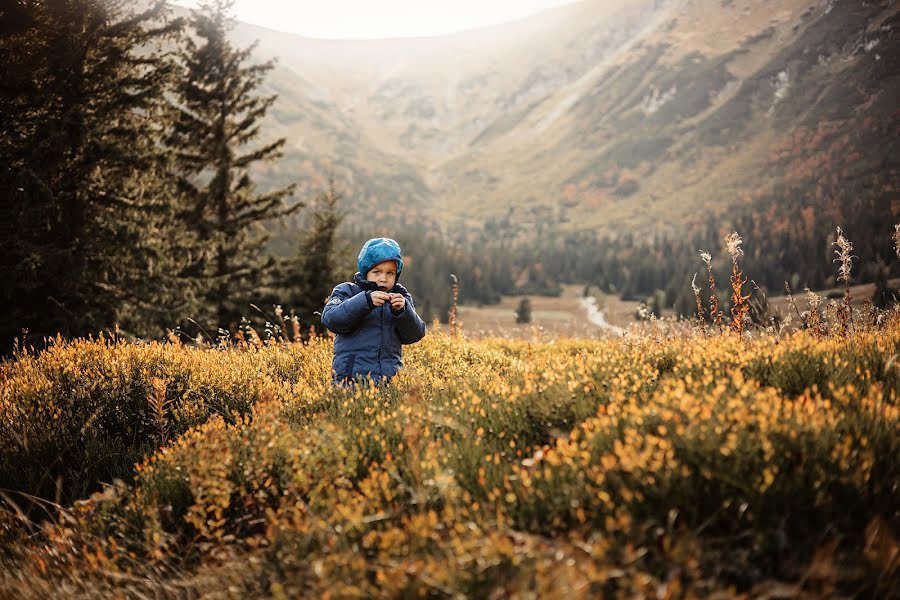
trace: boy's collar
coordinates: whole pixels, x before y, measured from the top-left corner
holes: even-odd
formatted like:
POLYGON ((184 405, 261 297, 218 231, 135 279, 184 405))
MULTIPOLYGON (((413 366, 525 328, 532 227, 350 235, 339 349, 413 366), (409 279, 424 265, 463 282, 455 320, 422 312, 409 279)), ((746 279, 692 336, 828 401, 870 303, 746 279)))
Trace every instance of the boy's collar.
POLYGON ((379 289, 376 282, 369 281, 364 278, 358 271, 354 276, 354 280, 357 285, 364 290, 371 291, 376 291, 379 289))
MULTIPOLYGON (((379 288, 376 282, 368 281, 358 272, 354 276, 354 281, 361 289, 368 291, 377 291, 379 288)), ((397 292, 402 293, 406 291, 398 282, 388 292, 397 292)))

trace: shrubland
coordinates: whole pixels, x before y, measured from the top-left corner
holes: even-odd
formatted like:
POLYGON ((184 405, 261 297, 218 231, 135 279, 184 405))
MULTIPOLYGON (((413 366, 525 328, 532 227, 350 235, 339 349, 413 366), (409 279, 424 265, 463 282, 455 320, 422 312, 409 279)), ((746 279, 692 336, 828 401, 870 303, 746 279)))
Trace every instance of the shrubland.
POLYGON ((433 327, 423 342, 406 348, 405 367, 390 385, 335 389, 329 382, 331 339, 193 347, 171 342, 140 344, 109 339, 59 341, 40 353, 21 352, 0 370, 0 480, 2 484, 0 596, 251 597, 598 597, 815 597, 841 595, 881 598, 900 594, 898 487, 900 483, 900 312, 851 312, 844 321, 839 306, 813 323, 808 310, 800 328, 739 329, 687 322, 651 322, 611 340, 468 340, 433 327))

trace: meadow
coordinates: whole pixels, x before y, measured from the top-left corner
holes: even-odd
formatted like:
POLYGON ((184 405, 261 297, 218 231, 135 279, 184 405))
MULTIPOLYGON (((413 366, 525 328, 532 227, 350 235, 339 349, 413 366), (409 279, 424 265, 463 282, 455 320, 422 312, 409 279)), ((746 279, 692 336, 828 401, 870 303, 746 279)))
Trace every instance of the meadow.
POLYGON ((209 597, 618 597, 818 597, 835 594, 886 598, 900 591, 897 542, 900 433, 900 314, 894 310, 841 334, 810 329, 746 335, 659 324, 614 340, 468 340, 433 327, 423 343, 408 348, 405 369, 391 386, 335 390, 328 383, 331 341, 256 343, 200 348, 174 343, 137 344, 107 339, 62 341, 38 355, 24 352, 3 365, 0 383, 0 482, 3 492, 0 596, 17 598, 57 596, 209 597))
POLYGON ((789 297, 796 314, 752 323, 736 233, 725 240, 732 259, 730 320, 711 293, 707 308, 694 281, 698 315, 690 320, 652 318, 611 339, 546 339, 536 327, 533 339, 468 338, 453 313, 448 331, 435 322, 423 342, 406 348, 405 367, 391 384, 335 388, 330 384, 331 337, 301 337, 296 322, 270 326, 265 341, 254 330, 217 343, 136 342, 103 335, 96 339, 56 340, 40 352, 20 347, 0 368, 0 597, 252 598, 256 597, 715 598, 900 597, 900 308, 854 304, 849 287, 852 245, 837 230, 843 298, 789 297))
POLYGON ((496 304, 478 306, 470 304, 458 306, 458 319, 460 327, 467 339, 472 340, 500 337, 508 339, 549 340, 564 338, 599 339, 614 336, 608 329, 591 323, 582 300, 586 297, 593 297, 606 321, 616 327, 625 328, 635 323, 637 312, 641 303, 637 301, 625 301, 595 289, 589 289, 589 295, 585 295, 585 287, 572 284, 562 284, 559 296, 529 296, 531 315, 528 323, 517 323, 516 314, 522 296, 501 296, 501 300, 496 304))

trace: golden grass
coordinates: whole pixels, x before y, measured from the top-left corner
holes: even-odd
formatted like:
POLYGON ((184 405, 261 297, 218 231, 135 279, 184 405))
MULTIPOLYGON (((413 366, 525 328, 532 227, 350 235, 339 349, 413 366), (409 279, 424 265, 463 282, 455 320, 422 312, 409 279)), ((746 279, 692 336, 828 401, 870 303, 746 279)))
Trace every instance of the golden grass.
POLYGON ((884 598, 900 589, 897 546, 900 437, 900 315, 892 311, 876 325, 858 324, 839 336, 837 324, 828 332, 705 336, 689 324, 659 324, 617 340, 474 341, 435 330, 404 354, 406 367, 390 386, 343 390, 329 387, 330 339, 219 349, 77 340, 3 366, 0 382, 0 469, 7 478, 30 459, 65 451, 62 473, 96 478, 80 486, 96 490, 105 476, 81 463, 104 454, 70 452, 87 438, 116 439, 107 449, 132 447, 136 465, 118 473, 125 479, 56 511, 42 524, 22 506, 25 497, 7 489, 4 496, 21 506, 0 512, 0 596, 77 595, 263 597, 507 597, 692 597, 757 595, 781 585, 811 597, 840 593, 884 598))

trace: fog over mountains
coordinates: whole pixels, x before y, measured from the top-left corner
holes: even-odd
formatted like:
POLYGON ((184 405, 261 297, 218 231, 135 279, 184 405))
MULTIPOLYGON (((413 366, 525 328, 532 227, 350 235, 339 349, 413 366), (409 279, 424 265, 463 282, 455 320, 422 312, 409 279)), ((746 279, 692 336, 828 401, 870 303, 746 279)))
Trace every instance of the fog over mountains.
POLYGON ((674 230, 703 212, 718 211, 787 188, 798 190, 814 205, 819 197, 853 187, 853 180, 878 172, 885 202, 897 203, 900 4, 894 1, 824 0, 585 0, 512 23, 444 37, 374 41, 324 41, 238 24, 233 33, 239 46, 258 40, 257 57, 279 59, 265 86, 280 97, 270 112, 264 137, 287 137, 285 157, 263 176, 270 185, 301 181, 300 200, 320 189, 328 175, 334 175, 352 215, 386 216, 400 209, 413 218, 479 226, 488 220, 525 225, 552 222, 567 228, 645 232, 659 228, 674 230))

